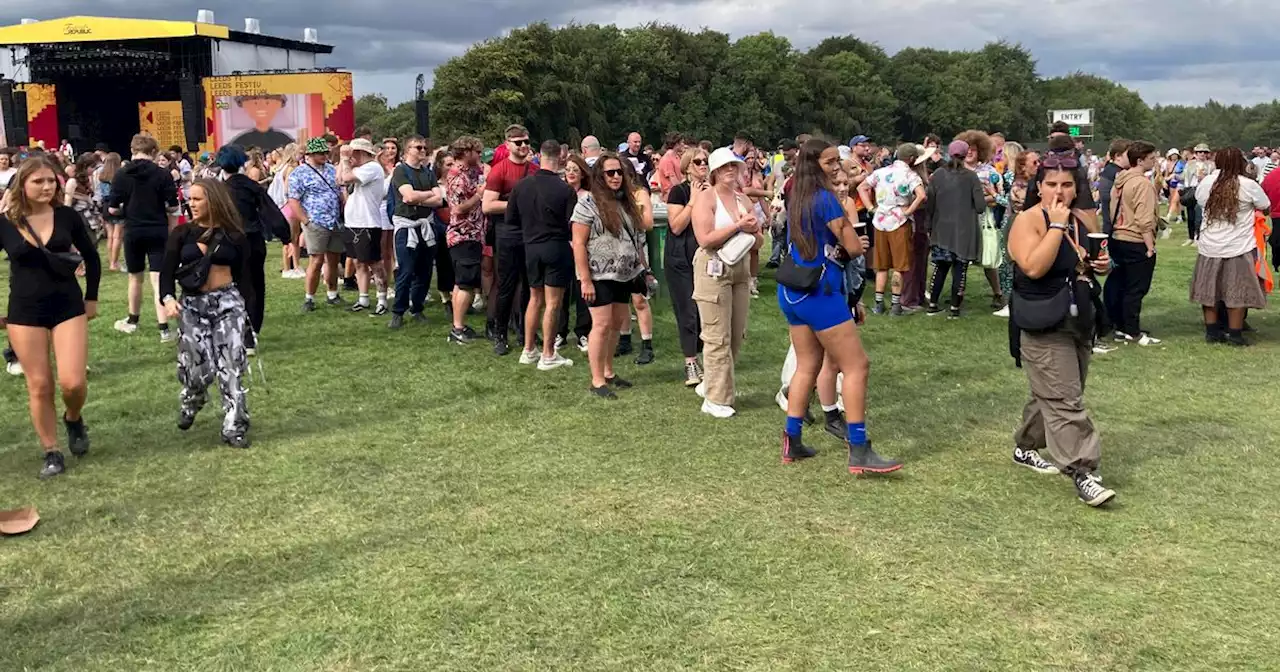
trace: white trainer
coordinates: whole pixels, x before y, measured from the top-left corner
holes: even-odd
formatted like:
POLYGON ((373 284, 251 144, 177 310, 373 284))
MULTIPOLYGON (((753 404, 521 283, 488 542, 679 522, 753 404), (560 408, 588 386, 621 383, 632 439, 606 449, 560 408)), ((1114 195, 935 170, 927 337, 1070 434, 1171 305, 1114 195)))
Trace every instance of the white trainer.
POLYGON ((125 319, 119 319, 114 324, 114 329, 122 333, 129 334, 135 334, 139 326, 135 323, 132 323, 125 319))
POLYGON ((552 359, 540 358, 537 368, 541 371, 548 371, 562 367, 569 367, 573 365, 573 361, 562 356, 557 353, 552 359))
POLYGON ((540 353, 536 351, 523 350, 519 359, 519 364, 526 365, 538 363, 540 358, 540 353))
POLYGON ((725 419, 733 417, 736 412, 732 407, 723 405, 704 399, 701 411, 718 419, 725 419))

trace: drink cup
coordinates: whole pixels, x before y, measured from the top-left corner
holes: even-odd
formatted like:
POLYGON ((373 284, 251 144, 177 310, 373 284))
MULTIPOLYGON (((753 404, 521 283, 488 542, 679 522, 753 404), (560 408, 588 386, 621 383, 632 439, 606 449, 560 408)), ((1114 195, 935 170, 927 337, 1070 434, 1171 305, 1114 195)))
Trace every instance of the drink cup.
POLYGON ((1087 244, 1087 254, 1090 259, 1098 259, 1107 248, 1108 235, 1104 233, 1089 233, 1086 240, 1087 244))

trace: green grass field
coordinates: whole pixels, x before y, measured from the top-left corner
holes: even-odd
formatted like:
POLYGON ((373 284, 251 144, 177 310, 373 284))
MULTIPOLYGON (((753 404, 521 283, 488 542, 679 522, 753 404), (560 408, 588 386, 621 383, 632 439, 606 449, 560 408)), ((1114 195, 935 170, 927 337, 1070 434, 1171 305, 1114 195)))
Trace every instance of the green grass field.
POLYGON ((1279 456, 1280 415, 1274 383, 1280 368, 1280 319, 1262 311, 1251 318, 1260 344, 1243 351, 1204 344, 1198 309, 1185 301, 1194 252, 1163 241, 1156 282, 1143 318, 1165 346, 1126 349, 1095 359, 1087 400, 1104 438, 1103 474, 1120 495, 1110 510, 1092 510, 1076 501, 1069 480, 1019 470, 1010 464, 1011 438, 1028 386, 1007 355, 1005 321, 988 315, 986 285, 974 271, 966 319, 873 317, 863 334, 873 362, 868 425, 879 450, 908 462, 896 477, 855 479, 846 474, 841 444, 812 427, 806 435, 822 455, 801 465, 780 466, 777 449, 783 416, 772 401, 788 339, 768 278, 753 311, 739 376, 739 417, 724 422, 705 417, 683 379, 668 297, 658 298, 657 364, 617 369, 638 385, 613 404, 589 398, 585 355, 573 351, 574 368, 544 373, 492 355, 487 345, 446 346, 444 314, 434 306, 430 326, 389 333, 383 320, 331 309, 300 315, 301 281, 269 279, 267 329, 261 347, 269 388, 255 382, 251 398, 254 446, 246 452, 220 446, 216 402, 185 435, 177 430, 174 352, 147 329, 129 338, 110 329, 123 312, 124 275, 104 279, 102 318, 92 324, 89 422, 94 452, 51 483, 38 482, 39 455, 21 378, 0 379, 0 509, 35 504, 44 519, 32 534, 0 541, 0 670, 95 670, 1251 670, 1280 669, 1279 456))

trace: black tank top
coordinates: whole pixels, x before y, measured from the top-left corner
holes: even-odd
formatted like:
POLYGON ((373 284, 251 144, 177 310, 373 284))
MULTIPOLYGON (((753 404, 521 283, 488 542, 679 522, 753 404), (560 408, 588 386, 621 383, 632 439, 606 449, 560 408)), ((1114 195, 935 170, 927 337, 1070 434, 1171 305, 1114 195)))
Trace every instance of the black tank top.
MULTIPOLYGON (((1079 256, 1068 237, 1064 235, 1052 266, 1042 277, 1035 279, 1028 277, 1018 264, 1014 263, 1013 289, 1020 295, 1028 299, 1046 299, 1057 295, 1061 289, 1075 274, 1076 267, 1079 262, 1079 256)), ((1069 226, 1073 227, 1076 240, 1082 240, 1086 234, 1086 229, 1073 212, 1069 226)), ((1042 210, 1046 223, 1049 224, 1049 214, 1042 210)))

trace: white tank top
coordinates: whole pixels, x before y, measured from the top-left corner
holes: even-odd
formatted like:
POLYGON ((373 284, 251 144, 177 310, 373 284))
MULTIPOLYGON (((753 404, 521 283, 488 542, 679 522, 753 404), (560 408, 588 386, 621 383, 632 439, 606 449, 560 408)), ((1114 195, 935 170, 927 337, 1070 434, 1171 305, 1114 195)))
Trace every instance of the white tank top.
MULTIPOLYGON (((737 220, 735 214, 730 212, 723 203, 717 193, 716 211, 715 216, 715 229, 731 228, 736 225, 737 220)), ((735 212, 740 211, 735 195, 735 212)))

